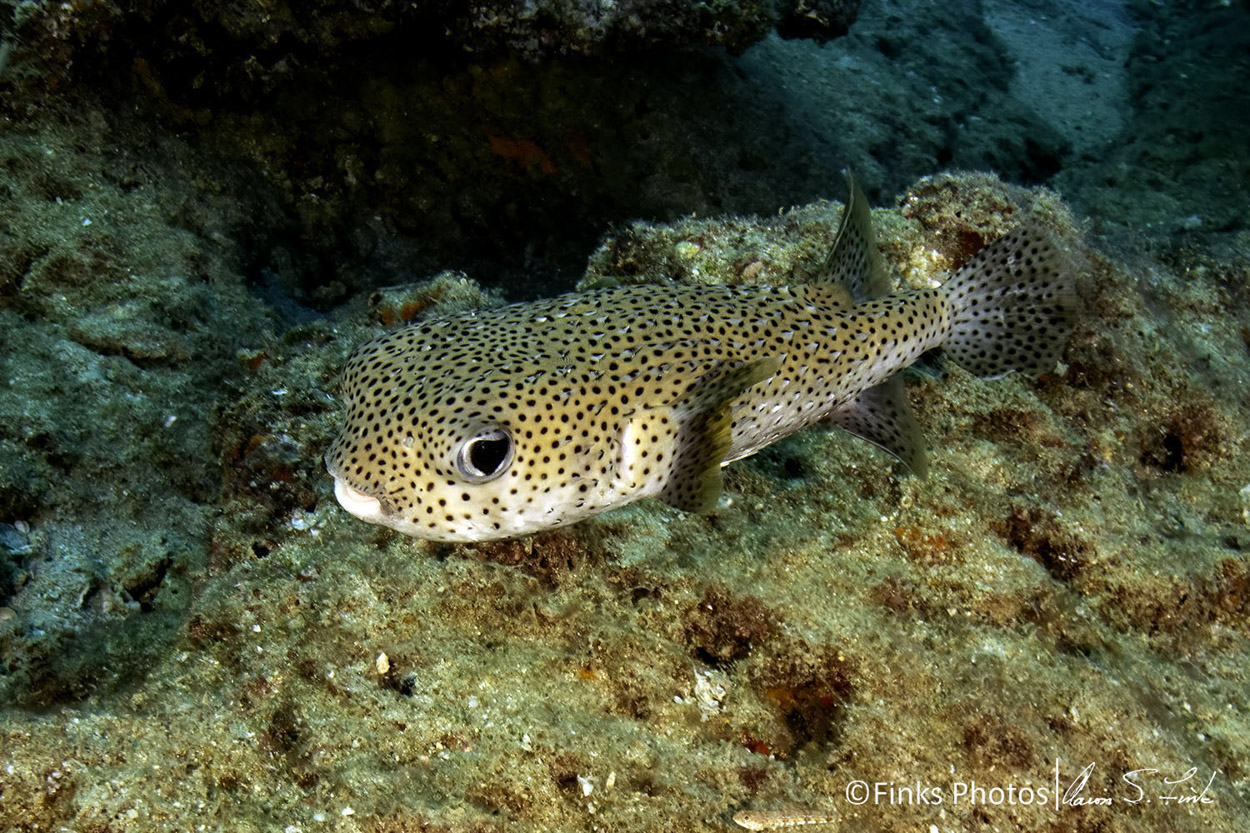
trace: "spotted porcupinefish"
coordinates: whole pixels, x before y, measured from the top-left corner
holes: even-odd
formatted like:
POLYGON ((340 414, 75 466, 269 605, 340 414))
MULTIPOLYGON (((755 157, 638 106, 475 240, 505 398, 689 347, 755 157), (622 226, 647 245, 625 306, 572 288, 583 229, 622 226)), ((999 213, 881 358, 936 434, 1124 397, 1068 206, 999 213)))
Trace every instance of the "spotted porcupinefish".
POLYGON ((1026 224, 985 247, 938 288, 889 293, 865 197, 848 175, 851 191, 832 250, 814 279, 789 285, 689 286, 643 285, 599 289, 494 309, 431 317, 357 347, 342 374, 347 423, 325 455, 338 500, 352 515, 420 538, 463 542, 508 538, 566 525, 649 496, 695 513, 712 510, 722 489, 722 467, 814 423, 831 422, 882 447, 920 476, 927 470, 923 436, 907 402, 899 372, 935 347, 976 375, 990 377, 1016 370, 1039 374, 1053 367, 1070 326, 1074 301, 1071 273, 1046 233, 1026 224))

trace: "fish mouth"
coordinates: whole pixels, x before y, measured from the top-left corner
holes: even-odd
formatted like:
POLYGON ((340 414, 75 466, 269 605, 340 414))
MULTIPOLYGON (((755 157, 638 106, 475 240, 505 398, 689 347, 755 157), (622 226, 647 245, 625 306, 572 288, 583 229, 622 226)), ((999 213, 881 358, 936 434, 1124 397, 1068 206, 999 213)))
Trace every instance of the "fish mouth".
POLYGON ((342 507, 351 514, 358 518, 367 522, 378 523, 385 523, 382 504, 379 498, 367 495, 351 487, 343 478, 335 477, 335 496, 342 507))

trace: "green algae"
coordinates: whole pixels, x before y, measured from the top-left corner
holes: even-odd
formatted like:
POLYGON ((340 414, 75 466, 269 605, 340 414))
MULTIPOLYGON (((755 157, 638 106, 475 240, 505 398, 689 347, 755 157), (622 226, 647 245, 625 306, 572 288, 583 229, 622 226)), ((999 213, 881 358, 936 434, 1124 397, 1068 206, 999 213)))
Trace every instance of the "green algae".
MULTIPOLYGON (((259 331, 267 321, 265 312, 250 304, 228 257, 212 240, 169 224, 184 195, 176 186, 157 185, 158 172, 135 153, 72 137, 80 134, 52 120, 41 129, 0 136, 0 164, 7 175, 0 201, 4 230, 0 237, 0 372, 0 512, 7 521, 31 521, 30 551, 16 555, 21 567, 2 603, 12 615, 0 637, 6 659, 0 687, 4 699, 39 706, 82 696, 101 685, 112 686, 141 673, 146 657, 174 633, 191 595, 190 575, 205 563, 220 472, 213 450, 211 413, 229 364, 230 339, 220 331, 259 331)), ((86 116, 83 136, 103 122, 86 116)))
MULTIPOLYGON (((726 470, 727 500, 710 517, 681 514, 651 501, 527 541, 453 547, 420 543, 356 521, 335 507, 318 459, 339 418, 326 394, 347 351, 410 305, 491 303, 459 277, 379 294, 338 321, 313 323, 239 353, 238 403, 217 426, 227 480, 226 509, 174 643, 154 650, 146 677, 43 714, 9 711, 4 717, 3 820, 16 829, 154 829, 201 824, 238 830, 725 830, 737 808, 832 808, 857 830, 972 829, 1240 830, 1245 824, 1248 537, 1242 487, 1250 478, 1238 449, 1240 364, 1216 359, 1244 348, 1246 252, 1191 248, 1154 254, 1086 253, 1087 313, 1057 372, 1040 379, 977 380, 957 370, 919 375, 908 384, 934 453, 929 479, 906 478, 877 449, 841 434, 806 431, 726 470), (1052 789, 1056 758, 1065 786, 1095 763, 1087 794, 1133 797, 1118 778, 1132 768, 1213 779, 1206 806, 954 805, 954 783, 1052 789), (849 805, 846 786, 856 780, 943 786, 945 804, 849 805)), ((635 225, 602 245, 585 279, 780 280, 819 262, 838 206, 819 203, 778 216, 635 225)), ((877 211, 885 256, 917 286, 959 262, 963 252, 1028 211, 1047 218, 1080 257, 1070 217, 1051 193, 1006 187, 987 177, 946 176, 917 183, 896 209, 877 211)))
MULTIPOLYGON (((499 295, 459 276, 362 292, 453 264, 422 242, 544 251, 531 211, 558 218, 593 203, 593 235, 621 216, 705 215, 617 228, 591 256, 583 287, 622 281, 781 282, 809 275, 826 252, 840 207, 816 202, 766 217, 718 215, 823 193, 841 159, 888 192, 917 172, 990 160, 1019 179, 1052 165, 1068 136, 969 77, 1005 84, 1003 50, 991 41, 952 49, 954 28, 977 29, 974 5, 898 19, 899 3, 878 4, 843 59, 827 64, 819 47, 768 40, 741 64, 791 90, 779 108, 758 79, 728 96, 719 59, 658 83, 665 70, 596 77, 590 85, 607 109, 565 102, 588 78, 578 62, 537 69, 511 59, 422 69, 438 78, 399 82, 347 73, 332 49, 301 75, 277 54, 154 36, 148 62, 131 54, 119 4, 22 3, 24 29, 0 83, 0 563, 0 828, 18 830, 725 830, 736 809, 834 809, 853 830, 1246 830, 1250 476, 1244 459, 1250 270, 1237 108, 1202 103, 1212 128, 1197 136, 1191 108, 1152 106, 1229 90, 1211 70, 1178 72, 1229 29, 1164 4, 1169 37, 1135 45, 1129 134, 1104 156, 1065 160, 1057 184, 1091 217, 1092 253, 1057 195, 966 173, 926 177, 875 214, 886 259, 908 285, 925 286, 1032 211, 1055 230, 1081 266, 1087 316, 1053 375, 983 381, 932 364, 908 382, 935 459, 929 480, 908 479, 878 450, 839 433, 804 432, 728 469, 726 502, 707 518, 644 503, 558 533, 474 548, 421 544, 357 522, 335 507, 320 457, 338 422, 335 374, 356 343, 419 314, 498 303, 499 295), (953 805, 954 782, 1051 788, 1058 759, 1064 786, 1095 764, 1085 796, 1115 795, 1113 807, 953 805), (849 804, 853 780, 945 787, 945 803, 849 804), (1208 805, 1160 804, 1161 778, 1193 769, 1186 797, 1211 779, 1208 805), (117 100, 47 104, 98 70, 117 100), (1153 804, 1133 805, 1121 774, 1146 766, 1153 804), (788 131, 820 125, 822 158, 788 131), (192 54, 248 70, 206 76, 192 54), (286 111, 266 111, 267 95, 296 88, 286 111), (636 145, 622 126, 641 122, 651 135, 636 145), (925 66, 946 66, 934 96, 925 66)), ((256 9, 209 6, 244 34, 269 37, 256 9)), ((364 12, 347 25, 364 40, 377 19, 364 12)), ((307 41, 320 45, 331 17, 315 16, 307 41)))

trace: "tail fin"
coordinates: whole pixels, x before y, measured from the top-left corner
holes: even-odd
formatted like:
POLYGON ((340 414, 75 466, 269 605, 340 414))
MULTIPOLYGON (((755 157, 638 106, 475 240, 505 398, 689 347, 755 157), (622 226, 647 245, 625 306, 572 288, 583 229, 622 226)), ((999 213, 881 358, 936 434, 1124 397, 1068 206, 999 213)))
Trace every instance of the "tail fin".
POLYGON ((952 316, 952 332, 943 347, 947 355, 970 372, 983 377, 997 377, 1016 369, 1036 376, 1054 368, 1075 317, 1076 301, 1073 277, 1058 249, 1043 230, 1030 226, 1022 226, 982 249, 943 284, 952 316))

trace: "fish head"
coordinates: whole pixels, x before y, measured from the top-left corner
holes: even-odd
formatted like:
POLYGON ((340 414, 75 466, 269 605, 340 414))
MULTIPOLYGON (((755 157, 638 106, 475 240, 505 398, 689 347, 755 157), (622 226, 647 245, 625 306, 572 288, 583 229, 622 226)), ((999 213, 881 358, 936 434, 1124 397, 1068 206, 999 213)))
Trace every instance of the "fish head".
POLYGON ((340 504, 354 516, 419 538, 452 542, 469 542, 514 537, 570 523, 632 500, 634 488, 613 475, 619 463, 623 416, 594 385, 583 384, 586 377, 538 358, 500 360, 485 350, 480 356, 427 350, 385 337, 358 350, 345 366, 341 393, 348 407, 344 426, 324 457, 340 504))

